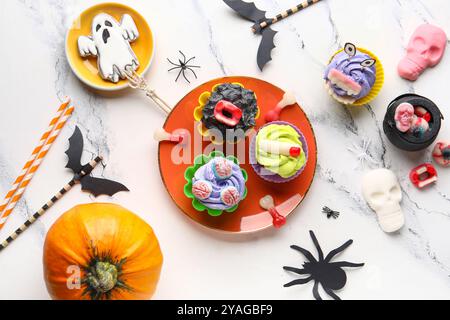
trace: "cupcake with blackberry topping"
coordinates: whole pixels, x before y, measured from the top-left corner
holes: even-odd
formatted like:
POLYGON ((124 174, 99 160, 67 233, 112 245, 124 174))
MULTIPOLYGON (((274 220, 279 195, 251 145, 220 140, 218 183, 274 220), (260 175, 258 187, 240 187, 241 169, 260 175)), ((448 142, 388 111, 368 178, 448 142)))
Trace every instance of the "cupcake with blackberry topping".
POLYGON ((219 144, 225 141, 234 143, 244 138, 247 132, 255 126, 259 113, 256 96, 253 91, 245 88, 242 84, 236 83, 225 83, 214 86, 211 93, 208 91, 201 94, 199 100, 199 105, 194 112, 194 117, 196 121, 201 122, 200 132, 204 136, 209 136, 213 142, 219 144))

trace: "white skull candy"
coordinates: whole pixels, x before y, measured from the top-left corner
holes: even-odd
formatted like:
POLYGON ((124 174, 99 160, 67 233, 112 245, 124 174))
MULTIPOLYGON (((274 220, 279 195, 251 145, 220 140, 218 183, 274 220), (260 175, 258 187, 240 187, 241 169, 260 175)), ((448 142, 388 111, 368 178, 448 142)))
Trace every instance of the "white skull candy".
POLYGON ((394 232, 402 228, 404 224, 404 218, 400 203, 402 199, 402 192, 396 176, 391 170, 385 169, 376 169, 366 174, 363 178, 363 182, 362 189, 364 197, 372 209, 377 213, 380 226, 385 232, 390 233, 394 232))
POLYGON ((407 50, 407 54, 405 58, 403 58, 399 64, 398 69, 400 76, 408 80, 413 81, 417 80, 420 75, 428 68, 436 66, 441 60, 444 54, 447 43, 447 37, 445 33, 441 28, 428 24, 425 24, 418 27, 410 40, 407 50))

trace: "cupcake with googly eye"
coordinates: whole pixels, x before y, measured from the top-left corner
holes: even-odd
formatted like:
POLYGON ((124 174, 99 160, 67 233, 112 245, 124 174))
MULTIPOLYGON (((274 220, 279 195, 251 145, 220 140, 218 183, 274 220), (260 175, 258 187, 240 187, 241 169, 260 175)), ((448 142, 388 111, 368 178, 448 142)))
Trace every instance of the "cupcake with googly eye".
POLYGON ((378 58, 371 52, 365 49, 357 47, 351 43, 347 43, 343 49, 335 53, 331 59, 325 71, 324 79, 326 87, 330 96, 338 102, 347 105, 362 106, 371 102, 380 92, 384 82, 384 70, 382 65, 378 58))

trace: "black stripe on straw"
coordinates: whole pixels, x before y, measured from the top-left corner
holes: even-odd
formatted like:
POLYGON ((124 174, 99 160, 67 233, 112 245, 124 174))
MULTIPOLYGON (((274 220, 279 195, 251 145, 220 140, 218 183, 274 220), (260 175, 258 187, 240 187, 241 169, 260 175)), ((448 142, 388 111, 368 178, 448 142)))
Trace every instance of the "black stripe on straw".
POLYGON ((28 220, 23 224, 27 227, 28 227, 33 223, 29 220, 28 220))
POLYGON ((36 219, 39 219, 41 215, 38 213, 36 213, 32 216, 36 219))
POLYGON ((11 236, 7 238, 6 241, 8 243, 12 243, 10 242, 14 241, 14 240, 11 236))

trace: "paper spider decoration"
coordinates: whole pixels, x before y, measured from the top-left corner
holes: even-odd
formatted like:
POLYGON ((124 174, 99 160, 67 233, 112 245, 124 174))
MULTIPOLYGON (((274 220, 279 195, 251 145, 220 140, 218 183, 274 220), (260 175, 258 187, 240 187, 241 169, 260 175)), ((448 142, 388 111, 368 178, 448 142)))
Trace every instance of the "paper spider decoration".
POLYGON ((178 60, 179 64, 177 64, 173 62, 169 59, 167 59, 169 63, 175 66, 167 71, 170 72, 174 70, 180 69, 180 70, 176 79, 175 82, 177 82, 180 76, 183 75, 184 79, 189 83, 191 83, 188 79, 185 72, 188 70, 192 72, 196 79, 198 78, 194 70, 194 68, 201 68, 200 66, 194 65, 189 65, 189 61, 190 62, 196 58, 195 56, 187 60, 186 56, 180 49, 179 52, 182 56, 183 57, 182 61, 181 59, 178 60))
POLYGON ((342 252, 353 243, 353 239, 348 241, 338 248, 333 250, 324 258, 323 252, 313 231, 310 231, 310 235, 315 246, 318 252, 319 258, 318 260, 307 250, 301 247, 294 245, 291 248, 298 251, 306 257, 308 261, 303 264, 303 269, 291 267, 283 267, 284 270, 301 275, 308 275, 308 277, 295 280, 284 285, 284 287, 288 287, 305 284, 311 281, 314 281, 313 295, 316 300, 322 300, 322 299, 318 291, 319 283, 321 284, 325 292, 331 297, 336 300, 341 300, 334 292, 335 290, 339 290, 345 287, 347 279, 345 271, 341 268, 346 267, 363 267, 365 263, 338 262, 331 262, 332 259, 338 254, 342 252))

